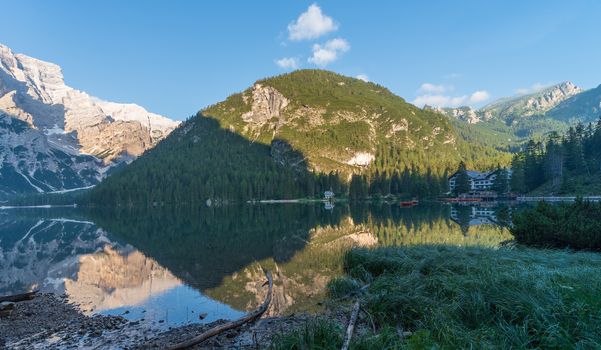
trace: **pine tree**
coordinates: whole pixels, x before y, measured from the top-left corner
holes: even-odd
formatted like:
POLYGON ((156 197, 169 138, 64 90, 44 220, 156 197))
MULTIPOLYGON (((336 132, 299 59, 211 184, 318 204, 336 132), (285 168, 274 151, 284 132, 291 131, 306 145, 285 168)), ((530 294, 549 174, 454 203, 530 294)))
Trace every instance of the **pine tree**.
POLYGON ((545 176, 546 180, 551 180, 554 186, 559 186, 563 175, 563 166, 564 160, 563 151, 560 142, 560 137, 556 132, 552 132, 549 136, 546 145, 546 154, 544 158, 545 176))
POLYGON ((471 190, 470 181, 465 164, 462 160, 459 165, 455 182, 455 194, 458 195, 462 194, 467 193, 471 190))
POLYGON ((513 156, 512 163, 511 162, 512 172, 512 176, 510 182, 510 190, 514 192, 522 193, 526 193, 525 175, 524 168, 524 158, 523 160, 524 155, 520 153, 513 156))
POLYGON ((492 190, 496 192, 497 194, 502 195, 508 192, 509 192, 508 175, 507 169, 499 167, 496 172, 496 176, 492 186, 492 190))

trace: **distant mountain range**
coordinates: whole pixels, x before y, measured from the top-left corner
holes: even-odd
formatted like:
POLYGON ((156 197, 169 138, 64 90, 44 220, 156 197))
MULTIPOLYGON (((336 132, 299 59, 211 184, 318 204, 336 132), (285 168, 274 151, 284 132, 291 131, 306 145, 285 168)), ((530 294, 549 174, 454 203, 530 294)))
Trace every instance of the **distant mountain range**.
POLYGON ((470 124, 480 124, 474 129, 485 130, 494 130, 498 133, 508 135, 513 138, 514 143, 518 143, 525 138, 544 134, 551 131, 562 131, 577 122, 589 123, 597 121, 601 116, 601 85, 596 88, 588 90, 583 90, 570 82, 565 82, 545 88, 534 93, 500 99, 479 109, 474 109, 470 107, 445 108, 425 106, 424 109, 435 111, 454 119, 470 124))
POLYGON ((20 54, 15 54, 7 47, 0 44, 0 196, 18 193, 61 191, 96 184, 102 179, 109 168, 117 164, 130 161, 144 152, 170 133, 180 123, 162 116, 154 114, 135 104, 120 104, 103 101, 65 85, 60 66, 20 54))
MULTIPOLYGON (((249 88, 203 110, 200 114, 183 124, 149 112, 137 105, 106 102, 65 85, 60 66, 12 52, 8 47, 0 45, 0 197, 21 193, 62 192, 97 184, 113 169, 128 163, 148 150, 149 154, 118 175, 111 186, 122 185, 134 191, 150 191, 146 199, 153 196, 152 191, 171 191, 168 185, 161 188, 163 179, 186 177, 210 198, 247 179, 245 194, 237 193, 238 197, 256 196, 256 189, 271 181, 280 181, 281 189, 271 194, 286 192, 284 181, 298 181, 300 174, 338 174, 343 181, 349 180, 352 174, 390 174, 404 169, 429 170, 442 177, 444 169, 453 169, 462 158, 472 167, 489 167, 509 159, 508 154, 528 138, 552 131, 563 131, 576 121, 593 122, 601 115, 601 86, 585 91, 567 81, 531 94, 501 99, 482 108, 418 108, 379 85, 321 70, 302 70, 258 81, 249 88), (152 149, 163 138, 168 139, 159 150, 152 149), (129 184, 131 177, 140 180, 140 184, 129 184)), ((331 185, 326 181, 305 178, 302 186, 291 192, 296 195, 331 185)))

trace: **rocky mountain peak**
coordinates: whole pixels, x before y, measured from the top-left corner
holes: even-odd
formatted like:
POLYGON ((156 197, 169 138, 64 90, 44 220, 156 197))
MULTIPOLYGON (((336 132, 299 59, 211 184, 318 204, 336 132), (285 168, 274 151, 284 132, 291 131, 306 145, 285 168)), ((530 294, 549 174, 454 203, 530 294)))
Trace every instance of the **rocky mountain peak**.
POLYGON ((485 119, 485 115, 484 115, 477 110, 471 107, 467 106, 458 107, 454 108, 448 107, 449 108, 441 107, 437 107, 425 105, 423 110, 428 110, 436 112, 455 119, 461 120, 470 124, 475 124, 485 119))
MULTIPOLYGON (((15 54, 9 47, 0 44, 0 115, 24 121, 33 132, 21 132, 17 135, 13 132, 4 132, 0 144, 0 180, 6 183, 13 182, 10 178, 16 176, 21 184, 25 178, 27 183, 32 183, 29 189, 20 190, 54 189, 60 190, 77 183, 87 185, 97 182, 102 176, 103 170, 99 168, 85 170, 86 174, 98 174, 89 176, 85 181, 75 181, 82 169, 73 170, 74 174, 68 182, 62 181, 51 175, 63 167, 74 163, 61 161, 55 162, 50 161, 59 154, 67 153, 70 157, 91 156, 103 160, 103 167, 111 165, 122 160, 130 160, 152 147, 180 124, 161 115, 148 112, 143 107, 133 104, 122 104, 104 101, 72 88, 65 84, 61 66, 21 54, 15 54), (15 169, 9 170, 1 164, 7 163, 9 159, 16 159, 16 163, 10 165, 15 169), (40 147, 40 142, 32 142, 31 138, 45 138, 43 144, 48 147, 40 147), (50 163, 39 162, 40 151, 50 163), (26 147, 34 144, 39 145, 24 152, 19 146, 26 147), (14 157, 15 149, 21 151, 21 157, 14 157), (55 179, 54 184, 45 184, 51 178, 55 179), (7 144, 9 139, 19 144, 7 144), (55 164, 49 169, 49 163, 55 164)), ((86 159, 87 164, 95 164, 86 159)))
POLYGON ((530 110, 524 112, 526 116, 532 115, 538 112, 545 112, 556 106, 561 102, 570 97, 583 91, 571 82, 563 82, 541 91, 541 92, 530 95, 526 102, 525 107, 530 110))

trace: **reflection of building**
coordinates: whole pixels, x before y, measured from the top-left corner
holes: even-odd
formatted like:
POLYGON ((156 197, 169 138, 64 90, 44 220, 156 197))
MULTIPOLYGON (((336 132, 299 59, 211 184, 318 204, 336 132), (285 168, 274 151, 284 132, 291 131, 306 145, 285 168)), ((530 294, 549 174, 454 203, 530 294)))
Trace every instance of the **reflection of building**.
POLYGON ((473 226, 485 224, 494 225, 499 225, 498 220, 495 208, 490 207, 472 206, 451 206, 451 219, 456 222, 460 225, 464 224, 468 224, 469 226, 473 226))
MULTIPOLYGON (((496 170, 487 172, 483 172, 468 170, 467 173, 469 180, 470 189, 474 192, 486 191, 490 191, 498 175, 499 171, 500 170, 496 170)), ((458 177, 458 170, 448 178, 449 184, 449 188, 452 192, 455 190, 457 175, 458 177)), ((507 180, 511 179, 511 169, 507 169, 507 180)))

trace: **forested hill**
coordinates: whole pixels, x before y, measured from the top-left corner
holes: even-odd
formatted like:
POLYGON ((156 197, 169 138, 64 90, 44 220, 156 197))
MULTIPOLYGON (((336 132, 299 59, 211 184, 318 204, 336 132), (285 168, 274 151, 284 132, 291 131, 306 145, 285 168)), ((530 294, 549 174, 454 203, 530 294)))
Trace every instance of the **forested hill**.
POLYGON ((462 158, 471 167, 491 167, 507 159, 507 155, 476 143, 469 144, 460 138, 445 116, 434 112, 422 110, 406 102, 382 86, 320 70, 302 70, 256 82, 252 87, 204 110, 184 123, 165 140, 127 167, 106 180, 93 191, 89 198, 97 204, 141 204, 203 202, 208 199, 235 200, 313 197, 330 188, 339 194, 346 194, 351 174, 361 174, 361 181, 369 194, 403 194, 410 195, 439 194, 445 185, 447 172, 454 170, 462 158))
POLYGON ((222 128, 233 131, 252 141, 268 145, 275 139, 283 139, 307 157, 308 166, 312 171, 354 173, 363 166, 390 161, 396 164, 379 164, 384 168, 389 167, 419 166, 424 170, 429 166, 438 170, 450 167, 454 168, 461 158, 467 158, 468 165, 498 155, 493 151, 476 143, 467 148, 446 118, 437 113, 421 110, 379 85, 321 70, 299 70, 294 72, 258 81, 250 88, 206 109, 202 113, 218 120, 222 128), (392 159, 383 154, 382 150, 395 154, 392 159))

